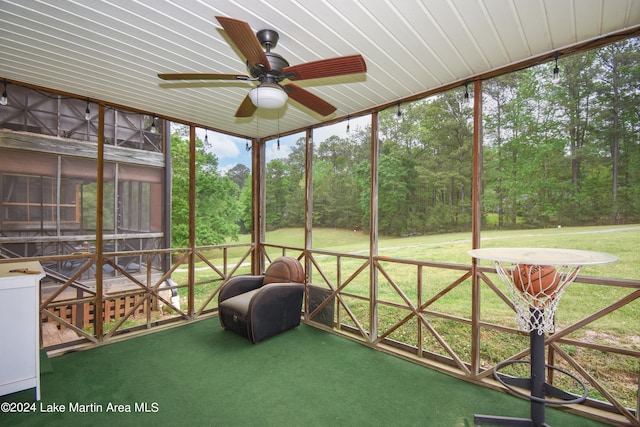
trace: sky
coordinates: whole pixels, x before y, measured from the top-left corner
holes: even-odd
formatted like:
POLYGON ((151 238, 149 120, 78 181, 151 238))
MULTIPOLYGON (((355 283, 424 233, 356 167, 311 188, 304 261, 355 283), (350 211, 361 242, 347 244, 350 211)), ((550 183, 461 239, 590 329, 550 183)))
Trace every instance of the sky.
MULTIPOLYGON (((251 168, 251 151, 246 150, 247 139, 206 130, 198 127, 196 130, 197 137, 204 141, 206 136, 211 148, 211 152, 218 158, 219 164, 218 169, 223 173, 227 171, 239 163, 251 168)), ((304 132, 292 135, 286 136, 280 138, 280 148, 278 149, 276 140, 270 140, 266 142, 266 162, 275 159, 288 157, 297 140, 304 136, 304 132)), ((347 134, 347 122, 345 121, 332 125, 314 128, 314 144, 320 144, 330 136, 334 135, 344 138, 347 134)), ((354 118, 349 120, 350 131, 355 131, 359 128, 364 128, 370 125, 370 115, 354 118)))

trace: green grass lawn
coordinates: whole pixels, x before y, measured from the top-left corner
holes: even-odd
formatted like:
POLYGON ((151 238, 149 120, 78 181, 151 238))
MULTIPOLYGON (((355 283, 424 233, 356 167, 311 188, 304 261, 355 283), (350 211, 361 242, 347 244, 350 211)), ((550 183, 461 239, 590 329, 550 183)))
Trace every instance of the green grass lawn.
MULTIPOLYGON (((528 230, 484 231, 481 235, 481 247, 533 247, 566 248, 606 252, 617 256, 619 260, 615 263, 598 266, 590 266, 582 271, 583 275, 635 279, 640 279, 638 268, 640 264, 640 224, 617 226, 569 227, 528 230)), ((407 237, 401 238, 380 236, 379 241, 379 255, 418 260, 469 264, 471 259, 467 253, 471 248, 471 233, 450 233, 444 234, 407 237)), ((313 228, 313 249, 322 249, 347 253, 368 253, 369 245, 369 234, 358 231, 335 229, 323 229, 313 228)), ((267 232, 266 243, 302 248, 304 244, 304 230, 300 228, 288 228, 267 232)), ((250 235, 241 235, 238 243, 250 243, 250 235)))

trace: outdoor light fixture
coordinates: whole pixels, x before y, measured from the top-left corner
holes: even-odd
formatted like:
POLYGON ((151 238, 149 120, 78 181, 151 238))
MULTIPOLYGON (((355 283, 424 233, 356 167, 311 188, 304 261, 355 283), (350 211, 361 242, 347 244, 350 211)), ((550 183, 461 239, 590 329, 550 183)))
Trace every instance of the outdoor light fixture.
POLYGON ((464 101, 466 105, 471 105, 472 101, 468 90, 468 83, 465 83, 465 90, 464 97, 464 101))
POLYGON ((348 116, 347 119, 347 123, 346 132, 349 133, 350 131, 350 116, 348 116))
POLYGON ((89 121, 91 118, 91 112, 89 106, 89 100, 87 100, 87 106, 85 112, 85 120, 89 121))
POLYGON ((157 132, 156 123, 156 118, 157 117, 153 116, 151 126, 151 132, 155 134, 157 132))
POLYGON ((249 97, 252 103, 258 108, 273 109, 278 109, 284 106, 288 98, 287 94, 281 87, 274 83, 270 83, 266 82, 253 89, 249 93, 249 97))
POLYGON ((556 84, 559 82, 560 78, 559 74, 558 61, 558 55, 555 55, 555 66, 553 70, 553 74, 552 81, 555 85, 556 84))
POLYGON ((401 121, 403 117, 400 108, 400 103, 398 103, 397 106, 397 110, 396 117, 398 121, 401 121))
POLYGON ((8 104, 7 84, 7 83, 6 79, 4 82, 4 89, 2 95, 0 99, 0 105, 2 105, 4 106, 8 104))

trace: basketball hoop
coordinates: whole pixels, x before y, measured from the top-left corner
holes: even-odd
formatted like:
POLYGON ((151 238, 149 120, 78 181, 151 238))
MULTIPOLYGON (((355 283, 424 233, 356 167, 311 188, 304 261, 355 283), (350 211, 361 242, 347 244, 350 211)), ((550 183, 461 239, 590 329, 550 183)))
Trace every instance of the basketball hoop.
POLYGON ((519 329, 526 332, 537 331, 538 334, 553 333, 555 329, 554 322, 555 313, 559 300, 567 286, 574 280, 581 269, 580 265, 543 266, 536 265, 512 263, 495 261, 496 271, 505 284, 511 295, 516 316, 516 322, 519 329))
POLYGON ((498 274, 506 285, 511 295, 519 329, 529 332, 531 361, 507 360, 494 366, 494 377, 510 391, 530 400, 530 418, 511 418, 474 414, 475 425, 526 426, 540 427, 549 426, 545 422, 545 404, 558 405, 580 403, 587 399, 588 388, 575 376, 554 366, 545 365, 545 334, 554 332, 554 317, 559 300, 567 286, 574 280, 583 265, 601 264, 615 261, 617 257, 599 252, 563 249, 539 248, 489 248, 472 250, 468 253, 476 259, 493 260, 498 274), (582 396, 563 391, 545 381, 545 369, 552 369, 567 375, 579 384, 583 390, 582 396), (530 365, 530 378, 517 378, 498 373, 502 368, 515 363, 525 363, 530 365), (528 394, 516 388, 528 390, 528 394))

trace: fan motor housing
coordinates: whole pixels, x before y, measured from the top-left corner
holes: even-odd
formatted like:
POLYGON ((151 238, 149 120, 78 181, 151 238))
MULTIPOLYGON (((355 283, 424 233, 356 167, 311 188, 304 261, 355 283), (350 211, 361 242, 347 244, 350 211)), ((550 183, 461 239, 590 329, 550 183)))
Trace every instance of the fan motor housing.
POLYGON ((256 78, 261 79, 267 75, 279 81, 285 78, 282 70, 290 65, 281 55, 271 52, 264 52, 267 58, 271 67, 271 71, 267 71, 260 67, 252 67, 248 62, 247 65, 248 69, 252 77, 256 78))
POLYGON ((277 31, 270 29, 264 29, 259 31, 255 34, 258 40, 265 50, 265 54, 269 62, 271 70, 267 71, 262 67, 258 66, 261 64, 256 64, 257 66, 253 67, 247 61, 247 67, 252 77, 259 79, 260 81, 279 82, 285 78, 282 70, 290 65, 281 55, 271 52, 271 48, 275 47, 279 39, 279 35, 277 31))

